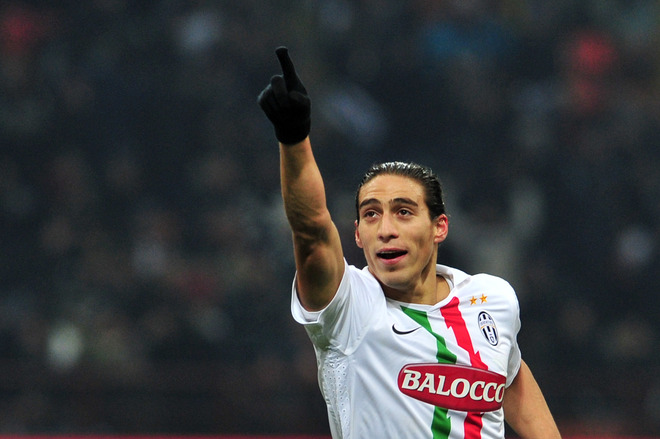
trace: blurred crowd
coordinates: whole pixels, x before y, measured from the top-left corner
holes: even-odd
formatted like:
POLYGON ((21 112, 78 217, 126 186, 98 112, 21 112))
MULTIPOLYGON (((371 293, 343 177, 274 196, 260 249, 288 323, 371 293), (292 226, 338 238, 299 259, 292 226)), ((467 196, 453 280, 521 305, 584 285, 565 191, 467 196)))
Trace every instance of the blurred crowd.
POLYGON ((655 0, 222 0, 70 1, 4 0, 0 10, 0 432, 141 433, 328 433, 325 408, 317 386, 313 348, 288 312, 293 269, 290 235, 281 207, 277 145, 270 125, 256 104, 256 96, 279 69, 273 49, 286 44, 313 101, 312 139, 325 180, 329 203, 351 264, 365 265, 353 242, 354 192, 358 179, 373 161, 412 160, 434 167, 444 182, 450 216, 450 236, 440 251, 440 262, 471 272, 488 272, 508 278, 520 296, 523 326, 519 342, 564 433, 660 434, 660 46, 660 3, 655 0))

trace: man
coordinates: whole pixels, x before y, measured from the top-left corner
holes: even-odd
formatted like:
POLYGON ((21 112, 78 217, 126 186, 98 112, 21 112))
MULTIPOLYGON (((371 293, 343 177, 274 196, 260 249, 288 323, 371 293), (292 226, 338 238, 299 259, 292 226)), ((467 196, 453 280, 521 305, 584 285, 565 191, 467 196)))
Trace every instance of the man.
POLYGON ((314 159, 309 138, 311 102, 285 47, 275 50, 284 74, 275 76, 258 97, 259 104, 273 124, 280 148, 281 183, 285 210, 293 235, 296 275, 293 288, 292 311, 296 320, 305 326, 317 354, 319 384, 327 405, 332 438, 416 438, 504 438, 504 418, 522 438, 556 438, 561 437, 541 392, 527 365, 522 361, 516 338, 520 326, 517 297, 510 285, 502 279, 487 275, 471 276, 452 268, 436 264, 439 244, 447 238, 449 220, 444 209, 441 185, 431 170, 415 164, 395 162, 376 165, 365 174, 356 196, 355 240, 366 256, 367 267, 359 269, 346 263, 338 232, 328 211, 322 177, 314 159))

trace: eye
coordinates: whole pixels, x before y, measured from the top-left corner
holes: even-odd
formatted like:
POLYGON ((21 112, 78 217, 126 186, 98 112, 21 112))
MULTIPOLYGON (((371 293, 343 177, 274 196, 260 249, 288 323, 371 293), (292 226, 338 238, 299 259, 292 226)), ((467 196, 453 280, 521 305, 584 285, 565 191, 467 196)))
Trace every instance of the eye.
POLYGON ((400 215, 403 216, 407 216, 412 215, 412 212, 406 208, 403 208, 398 211, 399 216, 400 215))
POLYGON ((378 216, 378 212, 374 210, 367 210, 362 213, 361 217, 368 220, 368 219, 372 219, 377 217, 378 216))

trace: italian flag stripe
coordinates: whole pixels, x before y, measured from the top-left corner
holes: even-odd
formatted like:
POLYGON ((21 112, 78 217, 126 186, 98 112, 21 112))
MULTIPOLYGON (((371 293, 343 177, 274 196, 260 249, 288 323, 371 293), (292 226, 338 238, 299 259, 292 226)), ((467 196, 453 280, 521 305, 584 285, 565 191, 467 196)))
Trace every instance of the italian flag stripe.
MULTIPOLYGON (((482 360, 479 353, 475 351, 466 325, 458 306, 460 302, 455 296, 448 304, 440 309, 442 315, 448 328, 452 330, 459 346, 468 353, 472 367, 488 370, 487 366, 482 360)), ((438 363, 455 364, 457 360, 456 355, 448 350, 445 339, 433 331, 426 312, 404 307, 402 307, 403 312, 434 336, 437 341, 437 352, 436 356, 438 363)), ((435 407, 432 425, 433 439, 448 439, 451 429, 451 422, 448 416, 448 410, 440 407, 435 407)), ((482 414, 469 412, 466 417, 464 424, 464 439, 480 439, 483 425, 482 414)))
MULTIPOLYGON (((468 352, 470 360, 471 366, 482 369, 488 370, 487 366, 482 360, 479 353, 475 351, 473 344, 464 320, 458 306, 459 304, 459 299, 454 297, 449 304, 441 308, 441 312, 445 320, 447 327, 453 331, 459 346, 468 352)), ((483 414, 470 412, 467 415, 464 426, 465 434, 465 439, 481 439, 481 430, 483 426, 483 414)))
MULTIPOLYGON (((404 307, 402 307, 402 311, 430 333, 436 338, 437 344, 437 352, 436 356, 438 363, 444 363, 455 364, 457 359, 456 355, 449 351, 447 348, 445 339, 441 336, 433 332, 426 312, 404 307)), ((431 427, 433 435, 433 439, 448 439, 451 429, 451 421, 448 416, 448 410, 444 408, 435 406, 434 413, 431 427)))

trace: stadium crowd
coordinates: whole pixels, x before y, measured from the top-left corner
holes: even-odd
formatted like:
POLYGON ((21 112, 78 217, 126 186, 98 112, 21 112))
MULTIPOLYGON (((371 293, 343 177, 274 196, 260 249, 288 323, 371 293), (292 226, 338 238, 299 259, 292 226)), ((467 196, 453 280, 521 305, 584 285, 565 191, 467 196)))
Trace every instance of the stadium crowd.
MULTIPOLYGON (((225 0, 69 1, 5 0, 0 11, 0 432, 328 433, 325 408, 317 386, 312 346, 288 313, 293 266, 290 236, 280 203, 277 146, 269 124, 256 104, 256 96, 276 69, 274 47, 288 45, 314 102, 312 134, 337 224, 349 249, 353 238, 353 197, 358 178, 372 162, 393 159, 414 160, 437 169, 446 187, 451 223, 449 239, 441 249, 442 262, 473 272, 487 272, 507 277, 520 295, 523 327, 519 342, 564 433, 660 434, 660 49, 660 3, 654 0, 407 0, 225 0)), ((346 258, 359 266, 362 255, 356 247, 346 258)))

